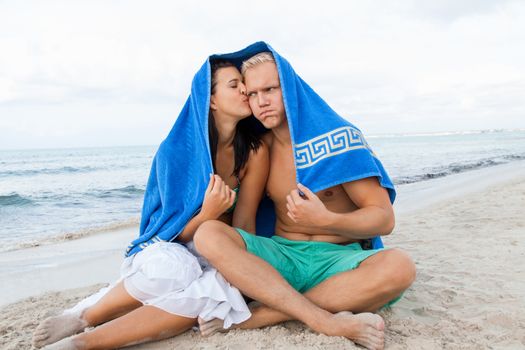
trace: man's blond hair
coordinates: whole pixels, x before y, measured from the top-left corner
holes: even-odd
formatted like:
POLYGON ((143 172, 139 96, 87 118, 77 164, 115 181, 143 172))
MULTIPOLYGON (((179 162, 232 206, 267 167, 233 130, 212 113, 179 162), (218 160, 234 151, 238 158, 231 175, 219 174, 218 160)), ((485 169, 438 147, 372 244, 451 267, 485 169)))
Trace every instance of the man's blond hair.
POLYGON ((273 62, 275 65, 275 61, 273 56, 271 52, 261 52, 244 61, 242 65, 241 70, 242 75, 244 75, 246 71, 247 70, 265 62, 273 62))

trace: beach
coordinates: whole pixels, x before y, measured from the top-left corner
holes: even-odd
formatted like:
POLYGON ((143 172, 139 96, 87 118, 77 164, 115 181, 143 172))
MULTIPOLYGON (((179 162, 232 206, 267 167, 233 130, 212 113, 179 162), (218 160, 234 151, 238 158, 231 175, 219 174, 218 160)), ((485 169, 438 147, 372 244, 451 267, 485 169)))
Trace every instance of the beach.
MULTIPOLYGON (((398 186, 398 197, 395 205, 397 222, 393 233, 383 239, 387 247, 397 247, 409 252, 417 265, 417 279, 405 294, 402 300, 393 307, 380 312, 386 322, 386 349, 512 349, 525 348, 525 179, 525 160, 508 163, 436 179, 398 186)), ((0 349, 30 349, 31 333, 40 321, 69 307, 117 278, 125 247, 138 231, 136 225, 108 232, 99 233, 84 238, 0 253, 2 286, 1 298, 0 349)), ((287 323, 259 330, 245 331, 237 330, 204 338, 193 330, 164 341, 130 347, 136 349, 343 349, 359 348, 345 338, 329 337, 313 333, 298 322, 287 323)))

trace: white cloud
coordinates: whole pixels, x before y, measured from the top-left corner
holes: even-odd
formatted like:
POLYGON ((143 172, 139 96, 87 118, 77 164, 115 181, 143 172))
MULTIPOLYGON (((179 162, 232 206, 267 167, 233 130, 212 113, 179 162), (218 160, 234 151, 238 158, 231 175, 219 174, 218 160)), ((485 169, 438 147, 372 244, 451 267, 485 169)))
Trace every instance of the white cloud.
POLYGON ((246 4, 240 1, 177 2, 169 1, 56 1, 0 1, 0 125, 2 133, 14 136, 0 138, 0 148, 158 143, 167 132, 188 94, 192 77, 209 54, 237 50, 257 40, 265 40, 286 57, 306 81, 337 110, 369 133, 437 131, 476 128, 525 127, 523 100, 525 85, 525 6, 521 1, 361 1, 336 2, 272 1, 246 4), (117 133, 118 126, 126 126, 127 133, 117 133), (106 132, 114 137, 100 138, 106 132), (152 114, 156 122, 150 125, 152 114))

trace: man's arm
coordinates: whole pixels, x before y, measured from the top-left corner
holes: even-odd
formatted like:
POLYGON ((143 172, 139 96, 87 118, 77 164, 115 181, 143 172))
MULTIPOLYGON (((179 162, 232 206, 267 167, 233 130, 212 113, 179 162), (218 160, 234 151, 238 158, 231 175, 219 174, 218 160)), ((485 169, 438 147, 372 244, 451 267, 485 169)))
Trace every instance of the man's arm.
POLYGON ((311 191, 300 183, 298 187, 306 196, 301 198, 298 190, 294 190, 287 198, 288 216, 297 223, 306 226, 314 226, 329 231, 330 233, 353 239, 364 239, 373 237, 377 235, 386 235, 392 232, 395 224, 395 220, 393 208, 390 202, 387 190, 380 185, 376 177, 372 177, 346 183, 342 185, 348 196, 359 209, 348 213, 335 213, 327 209, 320 199, 311 191))

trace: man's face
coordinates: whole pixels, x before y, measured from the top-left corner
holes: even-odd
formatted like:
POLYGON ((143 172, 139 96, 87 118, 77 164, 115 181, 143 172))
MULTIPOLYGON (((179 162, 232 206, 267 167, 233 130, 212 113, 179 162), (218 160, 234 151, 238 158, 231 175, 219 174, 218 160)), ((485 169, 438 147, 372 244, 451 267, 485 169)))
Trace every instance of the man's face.
POLYGON ((279 78, 276 66, 273 62, 265 62, 248 69, 245 73, 244 78, 250 106, 254 115, 267 129, 271 129, 280 125, 285 119, 285 112, 279 78))

